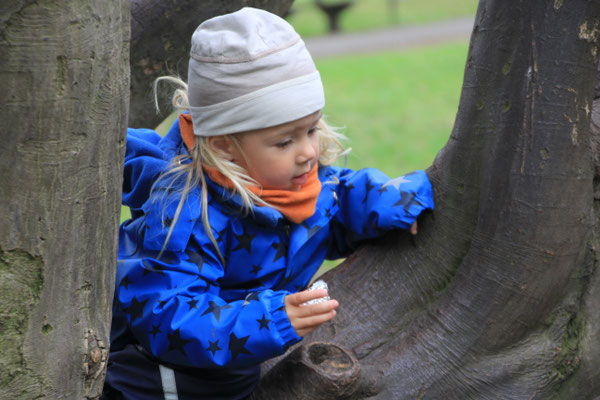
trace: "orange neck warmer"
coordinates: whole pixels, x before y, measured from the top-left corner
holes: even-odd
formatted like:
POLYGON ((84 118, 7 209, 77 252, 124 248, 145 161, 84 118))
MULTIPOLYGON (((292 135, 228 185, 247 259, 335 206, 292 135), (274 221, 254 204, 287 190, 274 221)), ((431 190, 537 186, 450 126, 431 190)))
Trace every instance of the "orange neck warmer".
POLYGON ((192 119, 190 114, 180 114, 178 118, 181 135, 183 141, 188 151, 192 150, 195 144, 195 136, 193 130, 193 126, 192 119))
MULTIPOLYGON (((318 166, 316 163, 309 173, 306 183, 302 185, 298 191, 271 189, 261 189, 255 186, 247 186, 247 189, 278 210, 288 219, 292 222, 297 224, 302 222, 314 214, 318 196, 321 190, 321 183, 318 178, 318 166)), ((193 148, 195 141, 191 117, 188 113, 179 115, 179 122, 182 139, 188 149, 193 148)), ((232 182, 219 171, 215 168, 203 165, 204 170, 206 171, 212 181, 223 187, 230 189, 234 187, 232 182)))

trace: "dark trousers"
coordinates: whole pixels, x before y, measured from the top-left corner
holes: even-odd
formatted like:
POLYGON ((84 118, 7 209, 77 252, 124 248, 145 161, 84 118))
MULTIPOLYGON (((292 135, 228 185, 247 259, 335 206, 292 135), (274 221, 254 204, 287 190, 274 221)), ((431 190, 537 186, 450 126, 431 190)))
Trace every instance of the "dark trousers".
POLYGON ((260 377, 260 369, 259 365, 237 369, 205 369, 178 367, 161 364, 153 357, 134 345, 129 344, 119 351, 111 351, 104 388, 101 400, 200 400, 204 399, 217 400, 239 400, 247 398, 252 392, 260 377))

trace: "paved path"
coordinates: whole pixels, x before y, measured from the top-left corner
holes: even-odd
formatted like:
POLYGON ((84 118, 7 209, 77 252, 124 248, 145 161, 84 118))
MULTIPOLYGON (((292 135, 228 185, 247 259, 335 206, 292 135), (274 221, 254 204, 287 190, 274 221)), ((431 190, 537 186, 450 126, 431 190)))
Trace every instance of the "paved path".
POLYGON ((431 23, 425 25, 405 26, 365 32, 332 34, 314 38, 307 38, 305 42, 311 54, 315 58, 331 57, 349 54, 378 52, 388 50, 395 50, 431 44, 436 44, 456 40, 468 40, 471 34, 474 23, 474 17, 463 18, 431 23))

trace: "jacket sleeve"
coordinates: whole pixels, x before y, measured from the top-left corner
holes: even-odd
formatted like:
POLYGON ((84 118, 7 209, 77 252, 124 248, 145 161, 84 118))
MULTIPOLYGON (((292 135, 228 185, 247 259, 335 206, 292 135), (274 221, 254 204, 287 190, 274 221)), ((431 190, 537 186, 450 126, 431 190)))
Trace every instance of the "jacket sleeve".
POLYGON ((333 192, 334 202, 332 220, 333 245, 327 258, 337 258, 346 256, 355 248, 357 241, 379 236, 392 229, 403 229, 408 230, 422 212, 433 210, 434 206, 432 185, 424 171, 415 171, 394 179, 388 177, 380 171, 375 169, 365 169, 354 171, 347 169, 342 169, 337 171, 335 180, 340 183, 331 187, 333 192))
POLYGON ((163 171, 165 171, 171 161, 180 154, 187 154, 181 136, 177 118, 164 138, 154 131, 149 129, 127 129, 126 151, 124 163, 122 203, 131 208, 133 217, 141 215, 141 206, 148 200, 152 186, 163 171))
POLYGON ((129 128, 127 132, 126 152, 124 162, 123 181, 122 204, 128 206, 134 210, 139 210, 143 204, 148 198, 152 186, 160 174, 167 166, 168 162, 163 151, 158 145, 162 138, 155 132, 148 129, 133 129, 129 128))
MULTIPOLYGON (((149 213, 138 229, 145 230, 144 249, 140 251, 128 250, 139 246, 128 232, 133 226, 122 226, 120 233, 120 258, 118 266, 116 289, 116 302, 130 329, 140 344, 160 360, 177 365, 205 368, 236 367, 256 364, 281 354, 291 345, 301 340, 292 327, 285 311, 284 298, 289 292, 268 290, 257 292, 249 291, 244 300, 229 301, 222 296, 220 285, 225 271, 210 242, 199 230, 198 224, 187 240, 175 239, 159 260, 157 246, 162 241, 150 238, 153 228, 157 228, 155 217, 160 219, 161 213, 149 213)), ((180 218, 190 217, 184 212, 180 218)), ((185 231, 178 226, 177 232, 185 231)), ((167 208, 166 215, 171 214, 167 208)))

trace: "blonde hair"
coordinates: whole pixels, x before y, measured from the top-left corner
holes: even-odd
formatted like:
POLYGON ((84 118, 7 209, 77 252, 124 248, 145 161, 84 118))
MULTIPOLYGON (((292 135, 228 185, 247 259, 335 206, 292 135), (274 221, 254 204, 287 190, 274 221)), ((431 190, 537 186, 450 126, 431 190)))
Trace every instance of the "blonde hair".
MULTIPOLYGON (((151 193, 160 187, 162 196, 155 196, 154 200, 164 200, 171 195, 176 194, 175 198, 179 198, 178 205, 171 223, 164 243, 158 257, 160 258, 165 249, 172 234, 185 200, 191 191, 200 186, 201 191, 201 198, 202 222, 210 240, 214 246, 224 266, 225 262, 209 224, 206 181, 204 175, 204 165, 214 168, 230 180, 234 186, 229 193, 233 196, 239 195, 242 202, 242 213, 246 215, 252 212, 252 205, 271 206, 248 189, 248 185, 260 187, 260 184, 250 177, 244 168, 222 157, 211 145, 207 137, 196 137, 194 148, 187 154, 177 156, 172 161, 169 166, 159 177, 152 187, 151 193), (167 182, 167 186, 162 186, 161 182, 167 182)), ((352 150, 344 147, 343 142, 347 140, 345 136, 329 125, 321 118, 317 124, 319 139, 319 148, 320 152, 319 161, 320 165, 333 165, 340 157, 344 157, 352 150)), ((158 84, 164 81, 176 86, 172 99, 172 106, 179 112, 189 111, 189 104, 187 92, 188 85, 179 77, 169 76, 164 76, 156 79, 153 84, 155 107, 159 111, 157 94, 158 84)), ((241 152, 239 133, 226 135, 241 152)))

